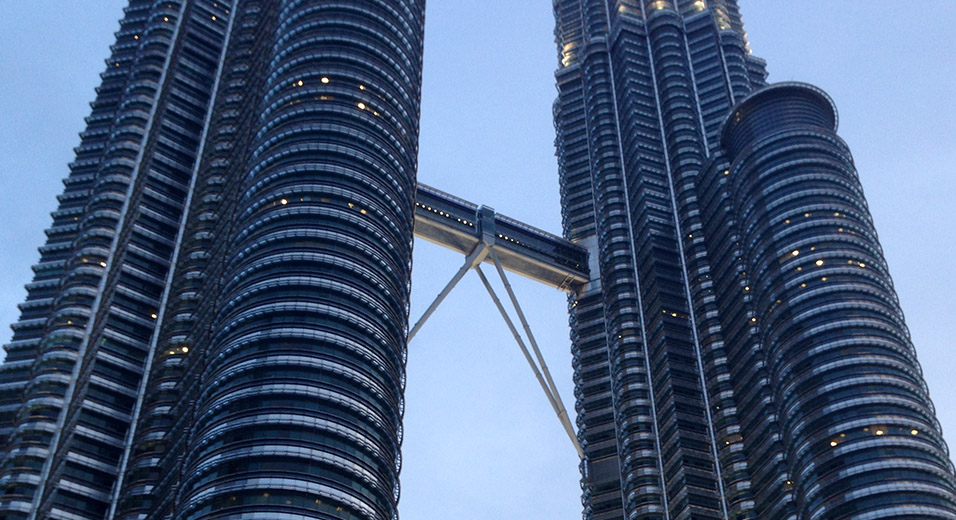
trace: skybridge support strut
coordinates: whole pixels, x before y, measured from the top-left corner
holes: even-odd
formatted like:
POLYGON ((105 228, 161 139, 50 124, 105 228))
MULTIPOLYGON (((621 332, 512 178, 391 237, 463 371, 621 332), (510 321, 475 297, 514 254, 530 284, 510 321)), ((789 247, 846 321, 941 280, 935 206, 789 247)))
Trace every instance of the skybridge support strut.
MULTIPOLYGON (((545 361, 531 330, 530 326, 527 320, 495 251, 491 249, 490 253, 495 265, 496 269, 522 325, 540 367, 547 381, 546 394, 550 389, 551 402, 558 417, 572 441, 580 458, 583 458, 583 452, 575 434, 562 400, 545 361)), ((519 340, 519 345, 528 358, 527 351, 519 340)), ((480 269, 476 266, 479 275, 483 277, 480 269)), ((491 289, 486 282, 486 288, 491 289)), ((528 362, 533 364, 529 357, 528 362)))
POLYGON ((570 439, 579 457, 583 459, 583 452, 558 391, 529 325, 495 251, 494 235, 484 235, 466 259, 464 263, 429 306, 408 333, 406 343, 410 342, 446 297, 470 269, 475 270, 509 329, 528 363, 565 431, 570 439), (485 275, 480 268, 480 264, 490 255, 493 261, 534 353, 533 358, 519 331, 485 275))
POLYGON ((426 310, 408 333, 406 340, 406 344, 411 341, 427 320, 467 272, 470 268, 476 268, 485 258, 490 250, 485 242, 481 241, 475 248, 466 258, 465 262, 426 310))
POLYGON ((476 266, 475 269, 482 282, 513 335, 517 343, 540 385, 572 443, 579 457, 583 460, 584 454, 559 395, 553 387, 553 382, 549 371, 530 333, 530 329, 527 325, 523 315, 518 311, 527 333, 535 351, 536 356, 541 364, 540 368, 531 356, 522 338, 510 317, 480 267, 476 266))

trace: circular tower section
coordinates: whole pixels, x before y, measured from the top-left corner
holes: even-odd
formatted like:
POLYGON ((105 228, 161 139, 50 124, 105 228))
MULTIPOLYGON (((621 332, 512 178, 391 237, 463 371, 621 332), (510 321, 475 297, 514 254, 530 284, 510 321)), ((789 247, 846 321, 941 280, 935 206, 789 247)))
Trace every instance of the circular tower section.
POLYGON ((790 477, 801 519, 884 518, 951 518, 955 511, 952 469, 854 165, 847 145, 836 135, 837 117, 833 103, 823 91, 806 84, 782 82, 752 94, 737 105, 722 128, 722 145, 732 162, 728 184, 746 272, 757 309, 752 321, 764 346, 770 379, 776 382, 774 405, 781 423, 790 477))
POLYGON ((379 520, 397 518, 405 348, 411 262, 424 12, 424 0, 354 0, 331 2, 284 0, 277 6, 276 29, 257 136, 238 209, 215 338, 209 348, 210 364, 206 371, 187 457, 178 518, 330 518, 379 520))

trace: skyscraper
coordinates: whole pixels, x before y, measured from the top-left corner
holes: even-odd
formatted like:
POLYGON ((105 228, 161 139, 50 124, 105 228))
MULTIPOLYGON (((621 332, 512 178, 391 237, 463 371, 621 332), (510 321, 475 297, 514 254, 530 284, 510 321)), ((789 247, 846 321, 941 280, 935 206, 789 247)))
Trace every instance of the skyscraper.
POLYGON ((583 465, 585 518, 951 518, 956 512, 953 472, 847 145, 836 135, 837 111, 827 94, 802 82, 766 85, 764 62, 749 53, 737 2, 717 0, 649 1, 555 0, 559 92, 555 110, 565 236, 591 249, 592 285, 570 303, 579 432, 586 455, 583 465))
POLYGON ((127 9, 58 208, 4 366, 5 518, 134 518, 145 514, 194 518, 240 507, 302 510, 315 517, 391 518, 398 498, 399 450, 417 146, 424 3, 415 0, 346 3, 226 1, 158 2, 133 0, 127 9))
MULTIPOLYGON (((245 486, 248 486, 247 490, 254 490, 255 493, 249 492, 250 502, 242 505, 249 508, 259 508, 260 513, 266 511, 273 512, 277 509, 286 508, 290 510, 294 509, 299 514, 302 514, 302 511, 308 511, 309 507, 317 507, 312 505, 312 503, 307 504, 301 503, 301 496, 291 493, 283 494, 283 483, 276 481, 264 482, 260 480, 257 484, 250 484, 251 478, 254 474, 257 479, 261 479, 262 475, 274 475, 277 472, 289 470, 290 472, 294 471, 294 466, 287 464, 282 468, 259 466, 254 468, 246 476, 236 474, 236 469, 234 467, 225 467, 225 471, 235 478, 235 482, 224 482, 223 480, 211 480, 211 477, 205 476, 221 470, 223 468, 217 468, 214 462, 212 465, 193 464, 191 461, 156 460, 158 458, 157 454, 161 453, 162 446, 149 446, 148 449, 155 449, 154 451, 142 451, 139 455, 141 456, 137 460, 135 452, 130 455, 125 464, 133 464, 143 471, 137 474, 131 470, 122 491, 118 488, 113 492, 124 497, 130 499, 116 511, 121 513, 126 510, 124 508, 140 507, 139 511, 143 511, 153 507, 162 508, 167 507, 167 504, 163 502, 181 500, 186 502, 186 505, 181 507, 189 508, 188 500, 191 490, 179 488, 176 483, 163 482, 160 480, 157 488, 148 486, 154 485, 149 482, 157 481, 159 477, 169 478, 172 473, 165 472, 165 468, 169 467, 168 464, 183 464, 188 471, 193 471, 196 468, 201 468, 199 471, 208 471, 212 473, 201 473, 193 475, 191 478, 195 479, 195 482, 185 483, 183 486, 200 486, 210 487, 208 483, 213 481, 215 484, 237 485, 235 482, 241 481, 245 486), (154 474, 150 475, 151 468, 159 467, 164 468, 164 473, 159 475, 154 474), (148 500, 155 499, 158 502, 157 504, 150 504, 148 500), (129 483, 131 482, 140 484, 138 488, 129 483), (178 496, 175 493, 180 493, 178 496)), ((165 409, 166 407, 178 404, 173 402, 177 394, 170 395, 164 394, 168 389, 176 392, 184 392, 178 395, 190 395, 189 392, 193 392, 194 390, 190 390, 188 384, 177 383, 183 376, 176 372, 182 369, 181 366, 188 365, 189 363, 198 363, 188 358, 193 357, 195 359, 194 355, 199 354, 205 356, 206 353, 211 355, 217 352, 213 350, 203 350, 216 348, 212 336, 214 333, 212 332, 214 329, 216 334, 220 333, 219 330, 211 326, 204 331, 193 325, 189 327, 190 333, 199 333, 199 339, 189 341, 172 341, 160 348, 159 343, 152 348, 158 361, 156 361, 157 370, 155 380, 148 384, 156 386, 144 387, 149 389, 145 394, 146 398, 144 399, 145 408, 141 413, 144 417, 146 414, 156 414, 158 418, 153 421, 147 418, 141 419, 144 426, 137 435, 141 436, 139 446, 153 442, 156 439, 168 434, 171 430, 173 433, 171 438, 175 439, 181 435, 179 425, 171 427, 162 423, 169 418, 181 421, 180 424, 186 425, 187 430, 189 425, 189 419, 182 418, 185 416, 176 409, 165 409), (170 351, 165 351, 166 346, 174 347, 170 351), (202 334, 208 334, 205 338, 211 338, 207 341, 202 334), (149 402, 151 398, 154 401, 151 404, 149 402)), ((224 272, 229 266, 209 267, 209 263, 201 265, 201 268, 196 268, 196 262, 207 261, 211 258, 220 260, 212 260, 212 263, 219 261, 224 264, 229 261, 240 262, 241 259, 229 259, 229 256, 235 253, 239 257, 239 252, 229 252, 232 245, 231 241, 228 246, 220 245, 219 247, 224 248, 220 250, 225 252, 221 254, 210 253, 210 257, 205 259, 201 255, 196 258, 191 258, 183 261, 183 279, 179 281, 183 285, 169 289, 171 294, 175 294, 175 291, 179 291, 178 296, 186 295, 190 296, 191 291, 201 296, 200 301, 191 300, 190 297, 185 298, 186 301, 192 301, 193 303, 167 304, 162 310, 165 312, 156 312, 158 320, 162 320, 165 323, 165 320, 173 321, 173 311, 167 310, 176 305, 180 305, 175 312, 182 312, 179 316, 183 316, 182 320, 177 320, 185 329, 190 317, 188 314, 196 314, 192 319, 195 319, 201 323, 206 312, 206 316, 216 311, 206 308, 204 306, 213 306, 214 309, 216 305, 224 305, 222 302, 217 303, 214 298, 207 296, 208 292, 205 288, 209 285, 202 285, 203 290, 192 291, 196 287, 188 285, 189 283, 208 284, 209 282, 203 280, 203 278, 213 278, 214 280, 218 275, 215 269, 222 269, 224 272), (199 281, 190 282, 189 265, 193 266, 193 278, 199 278, 199 281), (189 309, 188 306, 195 306, 196 310, 189 309), (188 309, 186 311, 182 311, 183 308, 188 309), (193 264, 188 264, 188 262, 194 262, 193 264)), ((335 371, 335 368, 324 364, 322 367, 312 366, 317 369, 314 374, 305 374, 305 378, 296 378, 296 370, 309 370, 308 365, 305 362, 302 365, 304 368, 299 368, 300 364, 296 361, 290 364, 294 364, 296 368, 283 368, 282 373, 274 372, 268 373, 274 365, 270 365, 270 360, 265 359, 271 356, 269 354, 263 354, 263 359, 255 363, 256 367, 250 371, 244 371, 243 367, 230 365, 228 358, 215 358, 209 357, 209 361, 203 368, 194 368, 193 370, 209 370, 212 374, 221 370, 227 374, 227 378, 239 379, 239 378, 254 376, 250 381, 254 381, 254 377, 262 377, 263 379, 303 379, 322 381, 314 386, 333 385, 336 383, 322 380, 322 377, 335 377, 340 374, 335 371), (226 359, 225 362, 221 362, 220 359, 226 359), (261 372, 257 375, 255 372, 261 372)), ((78 488, 75 487, 78 484, 91 480, 88 477, 77 475, 75 472, 73 478, 62 478, 56 481, 57 490, 54 492, 47 491, 46 506, 52 515, 55 511, 57 514, 63 514, 59 512, 66 510, 78 515, 77 511, 91 510, 90 507, 95 507, 96 497, 84 491, 83 498, 90 501, 84 504, 77 504, 76 502, 69 502, 70 500, 76 500, 75 496, 78 494, 73 492, 78 488)), ((251 11, 248 18, 254 18, 256 23, 253 23, 250 19, 248 27, 245 27, 248 31, 261 31, 264 34, 269 34, 269 31, 273 30, 266 25, 264 26, 257 25, 261 23, 269 24, 268 20, 277 20, 274 18, 280 16, 280 12, 271 10, 271 6, 267 1, 261 4, 264 6, 263 11, 257 14, 253 15, 251 11), (261 22, 260 20, 267 20, 267 22, 261 22)), ((210 505, 208 510, 196 509, 182 514, 206 515, 206 517, 214 514, 225 513, 230 508, 235 506, 232 499, 234 495, 226 497, 226 501, 215 503, 215 494, 209 498, 201 498, 201 500, 207 500, 210 505), (219 506, 221 509, 214 509, 219 506)), ((88 457, 89 452, 84 450, 83 447, 73 451, 72 455, 67 451, 66 462, 61 462, 64 467, 62 470, 65 475, 68 470, 78 472, 87 469, 83 465, 86 462, 82 457, 88 457), (78 470, 77 464, 69 465, 69 462, 74 462, 80 461, 78 470)), ((257 74, 266 75, 262 73, 271 70, 265 67, 277 65, 272 63, 265 65, 269 61, 264 56, 268 56, 268 53, 275 50, 262 49, 272 43, 268 37, 257 41, 263 41, 267 43, 260 43, 260 47, 257 52, 262 52, 263 55, 258 56, 258 60, 262 60, 263 68, 257 71, 253 67, 253 72, 248 73, 250 78, 258 78, 260 82, 268 81, 257 74)), ((254 130, 249 129, 247 126, 245 130, 249 137, 229 137, 237 134, 231 134, 227 127, 224 134, 218 143, 224 144, 224 150, 217 150, 227 156, 229 151, 228 143, 244 143, 249 141, 255 142, 256 137, 252 135, 254 130)), ((281 212, 284 206, 289 209, 297 209, 293 207, 288 208, 296 203, 313 202, 304 200, 297 201, 289 197, 282 197, 272 201, 273 202, 272 208, 265 208, 266 211, 281 212)), ((255 167, 250 165, 253 164, 252 159, 247 157, 243 159, 242 166, 235 163, 219 165, 225 167, 226 166, 234 167, 237 171, 242 173, 229 175, 225 177, 230 178, 251 174, 251 169, 255 167), (243 168, 248 168, 249 171, 243 171, 243 168)), ((194 215, 192 218, 195 219, 192 225, 197 227, 191 228, 188 224, 186 227, 192 233, 198 229, 198 232, 205 231, 205 228, 200 227, 208 224, 215 231, 214 225, 208 222, 209 220, 195 215, 204 215, 201 213, 206 207, 190 214, 194 215)), ((298 213, 295 218, 305 222, 304 228, 321 228, 321 225, 318 226, 311 222, 306 222, 311 210, 309 204, 306 204, 305 211, 298 213)), ((90 388, 97 389, 96 387, 104 385, 97 381, 103 381, 102 377, 97 372, 101 367, 98 367, 96 362, 92 368, 90 388), (99 376, 101 379, 94 379, 94 376, 99 376)), ((213 173, 205 174, 204 167, 197 167, 196 173, 200 175, 209 175, 209 177, 198 177, 192 190, 196 190, 196 186, 208 179, 214 179, 215 175, 213 173)), ((205 28, 205 25, 200 22, 195 22, 195 20, 200 20, 199 14, 208 15, 211 21, 213 16, 217 16, 218 19, 225 20, 227 17, 222 14, 211 14, 194 11, 192 13, 196 13, 194 21, 199 28, 205 28)), ((219 211, 214 211, 212 217, 215 218, 218 215, 220 221, 234 220, 224 215, 232 215, 235 209, 226 209, 219 211)), ((269 298, 282 298, 283 295, 280 283, 277 282, 274 286, 281 289, 273 289, 271 295, 268 290, 265 290, 260 294, 265 294, 269 298)), ((293 225, 289 226, 290 222, 283 223, 281 220, 271 219, 268 217, 265 219, 277 225, 271 229, 278 229, 281 226, 283 230, 288 227, 295 228, 294 222, 291 222, 293 225)), ((254 429, 250 426, 251 423, 257 431, 266 431, 264 427, 261 430, 258 427, 262 423, 253 421, 259 421, 259 419, 250 419, 249 423, 237 426, 238 428, 254 429)), ((255 92, 255 90, 244 90, 250 88, 240 82, 234 85, 235 90, 234 93, 241 95, 244 93, 255 92)), ((328 509, 327 511, 318 511, 320 513, 325 512, 332 515, 344 516, 346 513, 341 512, 346 510, 339 510, 340 505, 328 509)), ((310 442, 316 443, 330 450, 336 448, 327 440, 321 440, 313 438, 310 442)), ((103 404, 94 397, 86 397, 84 403, 89 403, 88 409, 103 404)), ((312 465, 314 460, 320 460, 321 462, 326 462, 318 452, 301 458, 309 460, 312 465)), ((241 207, 241 203, 237 197, 230 201, 224 196, 226 207, 241 207), (227 206, 232 203, 235 206, 227 206)), ((215 142, 212 137, 206 136, 207 141, 201 141, 201 136, 196 139, 197 142, 194 145, 198 148, 201 142, 211 143, 208 146, 213 147, 215 142)), ((277 441, 275 438, 269 444, 298 445, 302 439, 296 439, 297 442, 277 441)), ((327 496, 328 490, 322 490, 317 495, 313 493, 314 490, 308 490, 306 493, 310 498, 314 496, 327 496)), ((721 230, 708 231, 704 235, 708 240, 707 244, 714 240, 709 237, 712 235, 717 235, 722 232, 721 230)), ((296 302, 308 301, 308 297, 299 292, 293 298, 296 302)), ((208 126, 211 129, 220 130, 220 124, 228 125, 228 122, 220 122, 214 120, 214 124, 208 126)), ((90 429, 78 430, 77 436, 81 442, 83 438, 90 431, 90 429)), ((191 6, 184 7, 184 20, 191 15, 190 10, 195 9, 191 6)), ((302 100, 293 99, 293 102, 298 100, 299 107, 294 106, 290 110, 295 110, 302 106, 302 103, 306 103, 310 100, 303 98, 302 100)), ((232 7, 236 11, 235 13, 223 13, 238 16, 239 13, 245 12, 239 6, 232 7)), ((245 121, 246 125, 252 126, 264 124, 261 120, 258 121, 245 121)), ((241 222, 226 222, 218 225, 231 226, 242 226, 241 222)), ((207 71, 213 74, 218 74, 222 78, 222 85, 225 85, 226 77, 222 72, 207 71)), ((593 430, 585 428, 581 433, 586 440, 593 430)), ((169 338, 176 337, 172 335, 176 327, 175 323, 170 323, 169 338)), ((221 203, 213 198, 210 200, 203 200, 203 204, 214 204, 221 203)), ((776 95, 789 96, 794 95, 794 92, 784 89, 785 91, 776 95)), ((253 118, 258 116, 257 112, 254 116, 245 111, 241 111, 242 116, 253 118)), ((242 32, 231 33, 237 38, 235 41, 242 41, 242 32)), ((262 457, 263 460, 274 456, 278 456, 275 452, 270 452, 262 457)), ((256 356, 249 356, 241 361, 245 362, 248 361, 251 365, 256 356)), ((55 467, 56 463, 51 464, 50 475, 56 475, 54 472, 59 470, 55 467)), ((214 191, 219 189, 225 190, 226 188, 218 188, 210 186, 209 189, 214 196, 218 194, 214 191)), ((592 457, 588 459, 587 464, 603 462, 592 457)), ((196 237, 199 240, 205 239, 215 240, 215 236, 207 237, 206 235, 196 237)), ((717 200, 723 200, 718 198, 719 191, 708 191, 717 200)), ((214 108, 209 109, 210 117, 218 117, 214 108)), ((217 288, 213 292, 219 295, 220 291, 225 291, 225 294, 230 294, 225 289, 217 288)), ((232 386, 234 383, 227 379, 221 383, 227 386, 232 386)), ((620 516, 620 511, 616 513, 613 510, 605 513, 610 516, 617 515, 620 516)), ((179 441, 179 440, 169 442, 196 442, 200 444, 203 442, 202 438, 195 441, 179 441)), ((238 18, 234 22, 229 17, 230 23, 241 24, 242 18, 238 18)), ((172 453, 185 453, 185 451, 174 447, 172 453)), ((588 479, 593 477, 592 467, 586 466, 589 471, 588 479)), ((295 463, 294 457, 287 457, 283 461, 295 463)), ((325 500, 323 503, 337 504, 334 497, 331 500, 325 500)), ((353 88, 366 85, 357 81, 354 82, 353 88)), ((251 385, 256 383, 236 382, 236 388, 238 385, 251 385)), ((274 247, 278 249, 284 246, 281 244, 275 244, 269 245, 270 248, 274 247)), ((361 210, 365 208, 350 208, 358 212, 359 215, 364 215, 361 210)), ((236 186, 229 186, 233 190, 244 190, 245 188, 236 186)), ((630 442, 628 439, 624 439, 619 443, 623 446, 630 442)), ((588 493, 592 493, 595 485, 589 485, 588 493)), ((275 418, 276 422, 285 421, 289 418, 275 418)), ((214 432, 215 435, 223 434, 222 431, 229 429, 224 427, 219 432, 214 432)), ((286 346, 282 347, 297 352, 295 347, 286 346)), ((245 110, 253 111, 262 109, 265 112, 261 107, 251 108, 245 110)), ((157 332, 157 337, 162 338, 164 333, 162 331, 157 332)), ((355 107, 364 111, 358 104, 360 101, 355 101, 355 107)), ((724 211, 734 211, 733 207, 723 208, 724 211)), ((806 89, 800 86, 792 86, 796 90, 806 89)), ((178 405, 183 407, 196 406, 195 404, 178 405)), ((290 185, 299 186, 301 179, 290 185)), ((254 408, 253 413, 247 413, 248 416, 256 416, 254 408)), ((250 448, 250 453, 253 453, 252 457, 255 457, 255 450, 250 448)), ((106 354, 99 355, 98 360, 106 357, 106 354)), ((369 367, 362 367, 374 373, 374 370, 369 367)), ((621 406, 635 406, 626 402, 621 406)), ((252 446, 255 445, 255 442, 247 442, 247 445, 252 446)), ((234 334, 241 335, 243 331, 241 329, 234 334)), ((206 101, 210 107, 214 106, 211 101, 206 101)), ((636 355, 633 351, 630 354, 625 352, 624 355, 636 355)), ((288 359, 283 359, 278 364, 285 363, 288 359)), ((237 230, 231 231, 229 233, 242 233, 237 230)), ((243 64, 241 63, 235 66, 241 69, 243 64)), ((241 104, 242 100, 233 100, 234 102, 241 104)), ((227 59, 226 64, 235 63, 227 59)), ((151 320, 153 312, 147 314, 151 320)), ((711 209, 711 211, 718 211, 722 208, 711 209)), ((224 71, 229 65, 222 65, 224 71)), ((823 126, 826 124, 825 116, 823 118, 823 126)), ((755 288, 754 296, 757 297, 757 289, 755 288)), ((77 419, 79 425, 79 421, 86 421, 82 418, 77 419)), ((295 87, 303 87, 307 85, 295 85, 295 87)), ((680 485, 676 493, 681 493, 680 485)), ((593 506, 594 501, 589 502, 589 506, 593 506)), ((282 393, 283 390, 277 389, 277 393, 282 393)), ((270 403, 268 406, 276 406, 275 403, 270 403)), ((202 454, 192 456, 201 458, 202 454)), ((103 361, 104 366, 108 364, 108 361, 103 361)), ((312 101, 329 101, 328 99, 325 100, 313 100, 312 101)), ((243 271, 234 271, 242 275, 243 271)), ((645 318, 640 321, 647 320, 648 322, 652 320, 645 318)), ((354 435, 348 436, 350 439, 354 439, 354 435)), ((714 260, 715 265, 721 260, 714 260)), ((24 478, 23 481, 29 481, 29 478, 24 478)), ((251 150, 246 151, 251 154, 254 152, 251 150)), ((722 267, 714 267, 715 271, 722 267)), ((739 461, 735 461, 735 465, 739 465, 739 461)), ((333 78, 330 75, 330 85, 333 78)), ((203 194, 203 199, 209 192, 203 194)), ((284 314, 288 308, 281 311, 284 314)), ((106 379, 107 383, 111 382, 112 380, 106 379)), ((326 471, 327 465, 321 471, 326 471)), ((589 480, 590 483, 597 482, 593 480, 589 480)), ((235 501, 243 498, 241 495, 235 501)), ((664 6, 662 10, 666 10, 667 6, 664 6)), ((152 309, 144 309, 145 311, 151 311, 152 309)), ((688 458, 691 462, 694 462, 692 458, 688 458)), ((315 502, 319 508, 321 504, 315 502)), ((244 70, 235 73, 241 74, 244 70)), ((201 119, 199 116, 195 116, 196 119, 201 119)), ((325 154, 324 150, 318 153, 325 154)), ((280 32, 276 29, 277 36, 280 32)), ((263 233, 268 233, 268 230, 263 231, 263 233)), ((270 304, 276 303, 272 301, 269 301, 270 304)), ((210 99, 214 98, 212 95, 209 96, 210 99)), ((253 106, 254 102, 248 102, 253 106)), ((241 150, 234 153, 242 153, 241 150)), ((279 150, 277 153, 285 153, 279 150)), ((213 163, 207 163, 212 167, 213 163)), ((197 194, 194 198, 200 198, 197 194)), ((653 487, 653 484, 645 487, 653 487)), ((723 109, 725 113, 728 108, 723 109)), ((355 79, 348 76, 348 79, 355 79)), ((210 88, 207 81, 207 88, 210 88)), ((226 99, 223 92, 223 99, 226 99)), ((712 156, 717 157, 718 153, 712 156)), ((105 352, 107 349, 100 349, 105 352)), ((825 112, 825 107, 821 110, 825 112)), ((743 179, 745 174, 741 174, 743 179)), ((278 255, 281 251, 276 251, 278 255)), ((307 286, 306 282, 301 282, 307 286)), ((745 444, 742 439, 741 444, 745 444)), ((334 471, 329 474, 334 475, 334 471)), ((259 225, 259 222, 253 223, 259 225)), ((182 435, 191 435, 192 433, 182 435)), ((298 232, 293 230, 292 233, 298 232)), ((272 21, 271 23, 279 23, 272 21)), ((653 179, 648 180, 649 183, 653 179)), ((229 236, 237 236, 234 234, 229 236)), ((271 283, 271 282, 263 282, 263 283, 271 283)), ((290 388, 289 391, 294 392, 290 388)), ((640 406, 639 402, 636 406, 640 406)), ((320 76, 319 81, 322 81, 320 76)), ((158 140, 162 137, 157 137, 158 140)), ((287 247, 291 244, 286 244, 287 247)), ((227 296, 222 296, 223 299, 227 296)), ((229 333, 232 333, 232 328, 229 333)), ((290 491, 286 488, 285 491, 290 491)), ((593 508, 590 510, 593 513, 593 508)), ((246 81, 253 81, 252 79, 246 81)), ((240 133, 242 130, 240 126, 240 133)), ((196 397, 203 397, 202 395, 196 397)), ((283 107, 279 108, 280 111, 283 107)), ((202 111, 198 110, 197 113, 202 111)), ((214 447, 209 450, 215 449, 214 447)), ((49 478, 46 480, 51 481, 49 478)), ((266 87, 260 87, 262 89, 266 87)), ((174 99, 170 96, 170 99, 174 99)), ((349 109, 352 109, 351 105, 349 109)), ((226 278, 222 276, 222 279, 226 278)), ((158 311, 162 309, 156 309, 158 311)), ((265 420, 268 423, 268 419, 265 420)), ((176 4, 177 7, 180 5, 176 4)))

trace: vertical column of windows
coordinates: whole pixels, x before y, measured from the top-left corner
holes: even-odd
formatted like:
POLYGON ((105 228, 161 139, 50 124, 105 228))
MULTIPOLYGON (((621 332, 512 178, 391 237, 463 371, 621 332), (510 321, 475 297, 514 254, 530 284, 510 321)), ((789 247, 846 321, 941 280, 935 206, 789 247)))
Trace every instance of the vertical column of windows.
MULTIPOLYGON (((49 487, 39 506, 40 515, 61 518, 79 515, 99 519, 107 509, 116 468, 136 398, 150 340, 158 317, 158 308, 180 222, 196 152, 223 30, 209 12, 214 2, 198 2, 184 6, 174 2, 159 7, 151 16, 157 29, 144 31, 144 44, 150 44, 154 32, 166 35, 170 52, 158 80, 162 93, 145 126, 149 136, 144 151, 133 157, 130 197, 124 208, 132 208, 124 216, 108 261, 116 267, 109 270, 83 359, 74 383, 72 404, 65 414, 62 435, 47 478, 58 485, 49 487), (87 452, 90 443, 109 446, 92 455, 87 452), (102 473, 94 479, 85 478, 91 470, 102 473), (174 30, 166 27, 174 18, 179 23, 174 30), (204 46, 195 44, 201 38, 204 46)), ((127 105, 125 112, 136 109, 127 105)))
POLYGON ((741 258, 742 250, 727 190, 730 166, 722 153, 711 157, 702 170, 696 189, 700 202, 702 230, 694 232, 703 234, 712 270, 702 275, 699 284, 703 293, 714 296, 719 312, 718 316, 730 380, 733 393, 722 392, 711 404, 716 425, 731 415, 740 424, 740 432, 722 438, 718 445, 722 457, 746 457, 751 483, 754 511, 759 519, 792 519, 796 517, 792 496, 793 485, 783 447, 763 346, 759 339, 757 317, 753 302, 754 289, 741 258))
MULTIPOLYGON (((612 55, 603 43, 599 51, 589 55, 585 70, 585 95, 598 237, 596 251, 604 296, 605 327, 611 395, 620 462, 623 513, 641 518, 653 518, 662 515, 664 501, 661 488, 660 463, 654 415, 653 392, 650 385, 644 327, 636 269, 628 191, 625 175, 625 158, 622 154, 618 100, 615 95, 612 55)), ((603 6, 603 16, 608 17, 607 7, 603 6)))
POLYGON ((227 182, 230 177, 238 177, 248 154, 246 147, 231 146, 235 142, 243 142, 251 137, 254 109, 241 110, 246 105, 257 106, 259 90, 256 86, 262 59, 253 55, 265 48, 271 24, 256 2, 244 2, 240 7, 218 1, 206 5, 197 17, 233 27, 231 34, 225 37, 231 43, 214 91, 216 96, 204 135, 203 156, 194 169, 197 176, 188 214, 179 242, 177 261, 162 316, 161 329, 152 341, 152 360, 134 436, 129 442, 126 464, 118 469, 123 473, 122 487, 114 492, 116 503, 109 520, 139 518, 147 513, 160 518, 170 513, 174 495, 172 489, 178 482, 180 456, 192 416, 192 402, 206 358, 205 350, 217 306, 222 262, 232 219, 223 217, 230 214, 240 184, 227 182))

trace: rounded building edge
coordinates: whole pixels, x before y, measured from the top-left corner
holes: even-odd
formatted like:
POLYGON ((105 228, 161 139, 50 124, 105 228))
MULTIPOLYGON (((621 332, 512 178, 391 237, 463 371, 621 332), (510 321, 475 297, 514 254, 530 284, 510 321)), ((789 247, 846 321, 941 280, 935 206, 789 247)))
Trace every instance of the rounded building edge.
POLYGON ((721 124, 719 132, 721 148, 727 151, 732 159, 746 146, 734 146, 736 140, 734 134, 742 125, 749 122, 753 117, 746 117, 761 108, 762 103, 771 100, 782 102, 789 97, 800 96, 814 98, 818 103, 823 115, 832 128, 827 128, 834 132, 838 130, 839 117, 836 105, 832 98, 822 89, 809 83, 794 81, 788 81, 771 84, 748 95, 736 103, 721 124))

